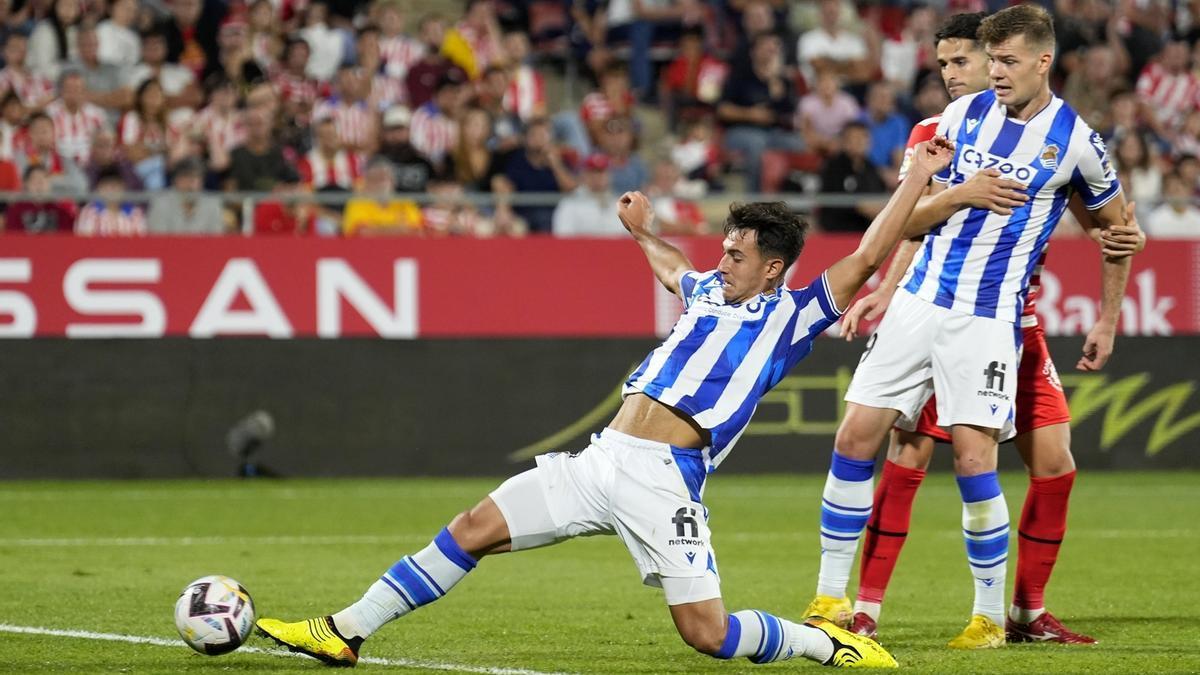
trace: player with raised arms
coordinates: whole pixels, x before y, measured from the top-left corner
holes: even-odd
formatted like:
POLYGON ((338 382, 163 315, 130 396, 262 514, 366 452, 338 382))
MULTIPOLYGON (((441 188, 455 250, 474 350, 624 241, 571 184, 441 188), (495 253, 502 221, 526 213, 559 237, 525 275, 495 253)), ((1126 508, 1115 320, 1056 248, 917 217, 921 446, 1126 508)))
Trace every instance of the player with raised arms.
MULTIPOLYGON (((956 159, 938 177, 913 214, 910 230, 932 225, 891 302, 891 308, 869 341, 846 395, 847 409, 835 441, 832 465, 823 494, 820 537, 822 552, 817 594, 806 613, 849 624, 852 610, 845 593, 859 539, 873 514, 873 457, 893 426, 913 430, 925 405, 936 389, 936 426, 949 429, 963 509, 962 527, 976 592, 971 621, 949 646, 959 648, 999 647, 1004 643, 1004 598, 1009 526, 1007 508, 997 474, 997 441, 1013 436, 1020 325, 1030 280, 1071 195, 1076 192, 1101 228, 1115 232, 1129 216, 1102 139, 1048 88, 1056 41, 1050 16, 1039 7, 1022 5, 1005 9, 982 22, 979 37, 987 51, 991 89, 967 94, 959 82, 946 82, 958 97, 945 111, 936 129, 956 142, 956 159)), ((1106 312, 1116 312, 1128 278, 1129 259, 1107 256, 1103 262, 1106 312)), ((1088 362, 1096 364, 1111 351, 1112 334, 1097 330, 1089 337, 1088 362)))
POLYGON ((716 270, 699 273, 679 250, 649 232, 654 213, 645 195, 627 192, 618 203, 619 218, 643 250, 657 279, 683 300, 686 309, 666 340, 629 376, 623 387, 624 401, 612 422, 581 452, 539 455, 536 467, 507 480, 473 508, 456 516, 427 547, 397 561, 353 604, 335 614, 292 623, 261 618, 258 629, 284 646, 336 665, 355 665, 362 643, 385 624, 445 595, 487 555, 536 548, 583 535, 616 534, 626 545, 645 584, 662 587, 674 623, 684 641, 698 651, 722 659, 745 657, 758 664, 801 656, 832 666, 894 667, 897 662, 871 639, 850 633, 820 618, 795 623, 755 609, 726 613, 702 497, 707 476, 728 456, 763 396, 812 350, 813 340, 837 320, 864 283, 883 264, 901 236, 920 233, 906 230, 909 216, 931 177, 948 165, 954 147, 942 137, 917 147, 910 173, 864 235, 857 249, 797 291, 782 286, 786 271, 802 252, 806 223, 780 203, 734 205, 725 224, 724 253, 716 270))
MULTIPOLYGON (((1013 598, 1006 620, 1007 642, 1043 641, 1070 644, 1093 644, 1095 639, 1070 630, 1044 608, 1044 594, 1066 530, 1067 506, 1076 473, 1070 448, 1069 408, 1035 310, 1045 252, 1033 272, 1022 317, 1023 347, 1017 378, 1016 447, 1031 477, 1018 532, 1018 558, 1013 598)), ((850 629, 854 632, 875 637, 884 595, 908 532, 913 501, 932 457, 935 441, 950 442, 950 436, 936 424, 936 402, 932 397, 923 409, 915 431, 894 430, 866 529, 860 564, 859 587, 850 629)), ((943 80, 952 99, 989 88, 988 58, 977 36, 984 13, 954 15, 941 27, 934 40, 943 80)), ((921 247, 922 240, 902 241, 879 288, 853 304, 842 321, 845 339, 854 339, 862 320, 873 321, 885 312, 907 268, 921 247)), ((1104 286, 1100 318, 1088 337, 1078 369, 1091 371, 1103 366, 1111 352, 1121 301, 1121 290, 1115 282, 1104 286)), ((959 200, 963 207, 978 206, 1002 213, 1023 203, 1003 192, 1010 184, 993 169, 977 173, 975 177, 941 194, 959 200)), ((1089 234, 1098 240, 1106 256, 1130 256, 1144 248, 1145 238, 1128 204, 1128 224, 1106 229, 1085 226, 1089 234)), ((914 125, 905 154, 934 135, 941 114, 914 125)), ((1078 222, 1091 224, 1091 218, 1077 193, 1068 204, 1078 222)))

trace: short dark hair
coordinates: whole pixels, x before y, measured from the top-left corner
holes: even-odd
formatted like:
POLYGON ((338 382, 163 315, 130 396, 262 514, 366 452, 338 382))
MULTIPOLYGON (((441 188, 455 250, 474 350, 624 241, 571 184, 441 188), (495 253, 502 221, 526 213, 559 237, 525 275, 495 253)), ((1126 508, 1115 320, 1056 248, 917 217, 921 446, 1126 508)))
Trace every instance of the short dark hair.
POLYGON ((1052 16, 1045 10, 1037 5, 1023 4, 1006 8, 984 19, 979 28, 979 40, 986 44, 996 45, 1022 34, 1029 44, 1052 49, 1056 42, 1052 16))
POLYGON ((48 168, 43 164, 35 162, 27 166, 22 176, 23 182, 27 182, 32 175, 34 173, 39 171, 47 173, 49 172, 48 168))
POLYGON ((966 13, 953 15, 946 20, 936 32, 934 38, 935 48, 942 40, 953 39, 963 39, 977 41, 981 23, 987 15, 983 11, 974 13, 966 13))
POLYGON ((856 119, 846 123, 841 130, 841 134, 845 134, 853 130, 858 130, 869 134, 870 130, 869 126, 861 120, 856 119))
POLYGON ((777 202, 732 203, 723 228, 726 237, 736 231, 755 231, 758 249, 765 257, 777 257, 783 260, 785 270, 791 266, 799 256, 803 248, 808 224, 803 218, 789 209, 784 201, 777 202))

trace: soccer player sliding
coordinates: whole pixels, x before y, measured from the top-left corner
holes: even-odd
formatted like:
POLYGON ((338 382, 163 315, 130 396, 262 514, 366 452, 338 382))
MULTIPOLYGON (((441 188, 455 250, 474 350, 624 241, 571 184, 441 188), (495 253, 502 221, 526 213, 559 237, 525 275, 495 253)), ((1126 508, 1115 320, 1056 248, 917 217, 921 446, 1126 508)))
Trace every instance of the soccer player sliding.
POLYGON ((856 635, 819 618, 796 623, 756 609, 726 613, 702 495, 707 477, 727 456, 746 427, 760 399, 812 350, 813 340, 836 321, 867 279, 880 267, 902 236, 916 236, 923 230, 905 230, 912 211, 930 178, 948 166, 954 145, 940 136, 916 147, 909 174, 864 235, 857 249, 797 291, 782 286, 786 272, 802 251, 807 224, 779 202, 733 205, 724 227, 724 253, 716 270, 699 273, 679 250, 649 232, 654 210, 642 193, 625 193, 617 204, 620 220, 643 250, 657 279, 683 300, 686 309, 668 337, 629 377, 623 387, 624 400, 614 419, 580 452, 539 455, 537 466, 506 481, 473 508, 458 515, 425 548, 397 561, 354 604, 334 614, 292 623, 263 618, 258 629, 282 645, 334 665, 355 665, 362 643, 386 624, 442 597, 475 568, 482 556, 549 545, 582 535, 615 534, 626 545, 646 585, 661 587, 679 635, 694 649, 720 659, 745 657, 758 664, 801 657, 840 667, 896 667, 896 661, 872 639, 856 635))
POLYGON ((860 320, 877 318, 894 300, 901 309, 890 313, 870 341, 847 397, 847 412, 839 432, 822 514, 822 564, 817 596, 807 613, 827 617, 859 634, 875 636, 884 593, 907 533, 913 500, 931 456, 935 439, 954 443, 969 564, 977 583, 972 622, 949 646, 964 648, 1000 647, 1005 641, 1003 601, 1008 534, 1007 512, 995 472, 995 442, 1003 427, 1015 425, 1017 448, 1031 475, 1031 487, 1022 513, 1016 587, 1007 618, 1008 640, 1090 643, 1093 639, 1068 630, 1044 609, 1043 595, 1065 530, 1068 497, 1075 475, 1069 444, 1069 411, 1034 310, 1046 242, 1067 203, 1104 252, 1102 316, 1087 338, 1079 369, 1100 369, 1110 356, 1128 272, 1128 257, 1144 247, 1145 240, 1111 172, 1102 141, 1049 89, 1048 75, 1055 47, 1050 17, 1030 5, 1005 10, 985 20, 983 13, 955 15, 936 33, 935 46, 945 85, 954 102, 943 114, 915 126, 909 144, 946 132, 958 142, 956 160, 914 211, 912 227, 924 222, 947 220, 922 239, 902 243, 880 288, 853 305, 844 320, 847 337, 854 337, 860 320), (853 611, 845 594, 857 541, 867 527, 858 597, 853 611), (879 487, 871 499, 872 457, 898 417, 879 487), (992 356, 1004 353, 1018 322, 1024 335, 1019 369, 992 356), (1014 417, 1009 411, 1014 381, 1018 400, 1014 417), (916 328, 921 316, 939 324, 916 328))

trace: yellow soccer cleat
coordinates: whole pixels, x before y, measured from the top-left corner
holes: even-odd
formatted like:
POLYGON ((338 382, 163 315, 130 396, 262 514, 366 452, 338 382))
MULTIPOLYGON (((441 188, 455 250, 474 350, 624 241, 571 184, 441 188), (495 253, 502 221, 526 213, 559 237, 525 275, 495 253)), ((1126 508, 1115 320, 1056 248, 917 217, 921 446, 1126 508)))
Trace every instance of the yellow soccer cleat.
POLYGON ((337 631, 330 616, 326 616, 292 623, 288 623, 275 619, 264 618, 257 621, 256 625, 260 634, 271 639, 291 651, 301 653, 318 659, 331 666, 352 667, 358 663, 358 652, 363 640, 359 638, 345 639, 337 631))
POLYGON ((848 668, 897 668, 898 664, 894 657, 875 641, 867 637, 855 634, 841 628, 826 619, 811 618, 804 623, 825 633, 833 643, 834 649, 832 656, 823 665, 848 668))
POLYGON ((831 622, 841 628, 848 628, 852 619, 853 609, 851 603, 847 597, 835 598, 831 596, 817 595, 810 603, 803 614, 804 618, 819 617, 831 622))
POLYGON ((974 615, 963 632, 948 643, 948 647, 956 649, 988 649, 1002 647, 1005 643, 1005 632, 1004 628, 987 617, 980 615, 974 615))

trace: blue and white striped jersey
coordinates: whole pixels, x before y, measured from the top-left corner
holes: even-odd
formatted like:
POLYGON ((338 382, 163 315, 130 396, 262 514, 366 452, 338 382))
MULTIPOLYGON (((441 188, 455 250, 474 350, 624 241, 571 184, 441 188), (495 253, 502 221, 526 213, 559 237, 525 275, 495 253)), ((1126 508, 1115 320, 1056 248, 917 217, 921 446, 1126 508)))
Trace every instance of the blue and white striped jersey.
POLYGON ((700 427, 711 432, 711 446, 703 450, 707 471, 715 469, 745 430, 762 396, 782 379, 792 367, 811 352, 813 340, 841 316, 828 289, 824 273, 805 288, 798 290, 781 289, 740 304, 727 304, 722 293, 723 280, 719 272, 692 272, 683 274, 679 287, 686 309, 663 344, 650 353, 623 385, 623 397, 639 392, 689 415, 700 427))
POLYGON ((960 211, 926 235, 921 253, 915 257, 901 286, 926 301, 960 312, 1016 322, 1020 319, 1029 279, 1073 191, 1078 191, 1088 209, 1097 210, 1119 194, 1121 187, 1110 164, 1104 142, 1062 99, 1054 95, 1048 106, 1025 123, 1009 118, 991 89, 957 99, 945 110, 936 132, 956 142, 956 154, 950 165, 933 179, 952 186, 964 182, 980 170, 996 169, 1005 177, 1024 184, 1031 199, 1007 217, 971 207, 960 211))

